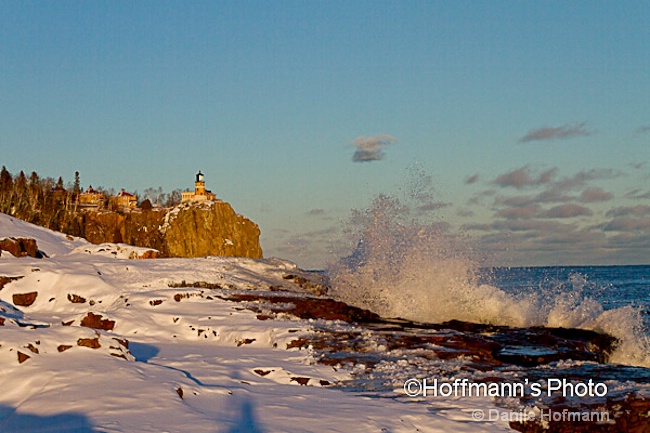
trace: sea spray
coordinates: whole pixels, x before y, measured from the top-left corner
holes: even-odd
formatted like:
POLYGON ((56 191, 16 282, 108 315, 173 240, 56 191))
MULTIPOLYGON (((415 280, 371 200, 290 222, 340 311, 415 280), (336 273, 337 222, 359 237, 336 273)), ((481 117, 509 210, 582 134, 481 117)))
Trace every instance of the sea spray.
POLYGON ((638 309, 631 306, 605 311, 601 304, 584 293, 585 277, 574 274, 569 281, 569 289, 545 291, 510 293, 489 284, 480 284, 478 261, 469 239, 451 232, 448 225, 437 221, 423 221, 412 216, 411 208, 395 198, 379 195, 368 209, 354 212, 348 236, 356 241, 356 247, 350 255, 330 265, 327 270, 334 296, 353 305, 369 309, 385 317, 398 317, 414 321, 438 323, 454 319, 471 322, 522 327, 541 326, 589 329, 610 334, 620 340, 615 352, 611 357, 612 362, 650 367, 650 342, 638 309))

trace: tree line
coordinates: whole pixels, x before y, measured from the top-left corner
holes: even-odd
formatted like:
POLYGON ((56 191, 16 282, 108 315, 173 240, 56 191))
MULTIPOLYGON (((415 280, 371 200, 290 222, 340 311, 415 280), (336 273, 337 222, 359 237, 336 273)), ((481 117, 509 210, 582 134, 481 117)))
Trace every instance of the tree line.
MULTIPOLYGON (((79 172, 75 172, 74 182, 70 184, 64 184, 63 178, 40 177, 35 171, 28 176, 22 171, 16 175, 12 175, 3 165, 0 174, 0 212, 10 215, 25 221, 59 231, 66 232, 70 225, 74 223, 76 213, 79 211, 78 200, 82 192, 79 172)), ((164 192, 162 187, 145 189, 143 195, 134 194, 138 200, 138 206, 145 210, 155 207, 173 207, 181 202, 181 190, 177 189, 169 193, 164 192)), ((92 188, 105 196, 104 202, 100 204, 100 209, 119 211, 114 189, 99 188, 92 188)))

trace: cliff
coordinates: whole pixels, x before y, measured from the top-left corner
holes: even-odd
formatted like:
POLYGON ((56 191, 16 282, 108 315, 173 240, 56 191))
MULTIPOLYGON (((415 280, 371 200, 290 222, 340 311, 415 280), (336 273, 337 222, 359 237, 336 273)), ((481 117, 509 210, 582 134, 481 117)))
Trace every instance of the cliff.
POLYGON ((193 257, 210 255, 225 256, 237 256, 255 258, 262 258, 262 251, 259 241, 260 231, 257 225, 243 216, 236 214, 228 202, 216 201, 202 205, 181 205, 175 208, 166 215, 166 221, 162 229, 164 233, 164 252, 173 257, 193 257))
POLYGON ((216 201, 198 204, 183 204, 171 209, 156 209, 145 211, 122 212, 116 211, 78 213, 63 231, 69 234, 83 237, 92 243, 121 242, 136 246, 154 248, 167 257, 198 257, 210 255, 262 258, 262 251, 259 241, 260 231, 258 225, 235 212, 228 202, 216 201))

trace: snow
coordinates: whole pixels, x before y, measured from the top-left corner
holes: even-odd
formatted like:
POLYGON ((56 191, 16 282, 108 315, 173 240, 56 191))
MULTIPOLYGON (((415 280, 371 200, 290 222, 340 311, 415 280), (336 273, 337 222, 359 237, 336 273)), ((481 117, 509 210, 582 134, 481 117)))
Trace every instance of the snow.
POLYGON ((50 257, 45 259, 0 257, 0 276, 23 277, 6 284, 0 292, 0 317, 5 318, 0 330, 0 431, 43 432, 63 431, 148 432, 439 432, 510 431, 505 422, 476 423, 471 420, 471 410, 494 408, 491 400, 442 398, 420 400, 405 397, 399 389, 389 397, 345 389, 352 372, 316 363, 312 349, 286 349, 291 341, 314 332, 315 321, 292 319, 258 320, 256 313, 217 297, 220 291, 268 290, 269 286, 292 286, 283 276, 298 269, 293 263, 277 259, 261 260, 214 257, 195 259, 129 260, 141 250, 120 244, 93 245, 0 214, 0 237, 32 237, 50 257), (112 330, 93 329, 79 325, 89 312, 115 322, 112 330), (36 300, 29 306, 14 306, 14 295, 37 291, 36 300), (223 289, 169 287, 184 281, 219 284, 223 289), (97 341, 98 349, 79 345, 79 341, 97 341), (18 352, 30 357, 20 363, 18 352), (129 340, 128 351, 122 342, 129 340))
MULTIPOLYGON (((50 257, 68 253, 75 248, 89 244, 89 242, 83 239, 70 236, 27 223, 4 214, 0 214, 0 239, 10 237, 21 237, 34 238, 38 240, 39 249, 45 252, 50 257)), ((2 254, 0 261, 10 254, 2 254)))

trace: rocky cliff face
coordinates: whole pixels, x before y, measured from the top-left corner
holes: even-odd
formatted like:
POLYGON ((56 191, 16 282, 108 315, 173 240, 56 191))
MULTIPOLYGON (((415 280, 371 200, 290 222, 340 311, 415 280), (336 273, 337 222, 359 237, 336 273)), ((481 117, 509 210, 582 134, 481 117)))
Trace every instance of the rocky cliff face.
POLYGON ((227 256, 238 256, 254 258, 262 258, 262 252, 259 242, 260 231, 257 225, 241 215, 237 215, 229 204, 225 202, 218 201, 201 205, 181 205, 170 212, 167 216, 165 225, 163 225, 165 253, 174 257, 194 257, 210 255, 227 256))
POLYGON ((166 257, 198 257, 210 255, 262 258, 262 251, 259 241, 260 231, 258 225, 235 212, 228 202, 216 201, 198 204, 182 204, 170 210, 155 210, 136 212, 86 212, 78 214, 75 219, 66 229, 66 233, 83 237, 93 243, 114 242, 121 242, 137 246, 157 249, 166 257))

